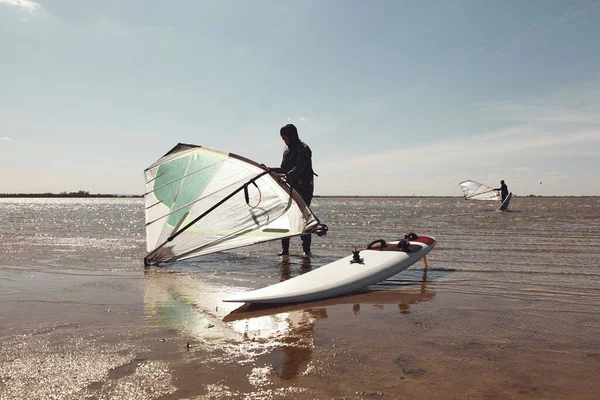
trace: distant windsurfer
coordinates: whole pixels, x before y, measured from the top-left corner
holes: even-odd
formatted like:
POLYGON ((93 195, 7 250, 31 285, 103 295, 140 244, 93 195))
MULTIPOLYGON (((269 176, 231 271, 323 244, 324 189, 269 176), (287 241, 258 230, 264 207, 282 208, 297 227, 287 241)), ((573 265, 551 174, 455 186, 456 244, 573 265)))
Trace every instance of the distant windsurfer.
MULTIPOLYGON (((298 192, 308 206, 310 206, 314 190, 314 182, 313 175, 315 175, 312 168, 312 152, 308 145, 301 141, 298 136, 297 128, 292 124, 284 125, 280 130, 280 136, 287 146, 284 151, 281 166, 284 173, 279 173, 278 177, 285 180, 290 186, 298 192)), ((301 235, 303 251, 302 257, 306 258, 310 258, 311 254, 311 234, 301 235)), ((284 238, 282 241, 282 251, 278 255, 285 256, 289 255, 290 238, 284 238)))
POLYGON ((504 181, 505 180, 501 180, 501 187, 493 190, 500 191, 501 196, 503 201, 505 200, 509 193, 507 186, 504 181))

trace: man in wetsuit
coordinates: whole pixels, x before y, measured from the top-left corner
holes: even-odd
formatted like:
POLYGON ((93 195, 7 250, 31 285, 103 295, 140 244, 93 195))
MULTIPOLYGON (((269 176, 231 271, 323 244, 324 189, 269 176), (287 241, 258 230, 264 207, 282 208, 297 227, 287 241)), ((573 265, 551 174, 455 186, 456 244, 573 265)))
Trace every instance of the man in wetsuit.
MULTIPOLYGON (((314 188, 314 184, 312 164, 312 152, 308 145, 307 145, 299 139, 297 129, 293 124, 284 125, 280 130, 280 136, 287 146, 284 151, 281 165, 281 169, 286 173, 277 174, 280 179, 285 179, 288 184, 301 196, 307 205, 310 205, 313 196, 314 188)), ((301 235, 303 251, 302 258, 310 258, 311 254, 311 234, 301 235)), ((284 256, 289 255, 290 238, 284 238, 282 241, 282 252, 278 254, 284 256)))
POLYGON ((504 201, 508 195, 509 193, 507 186, 504 181, 505 180, 501 180, 501 188, 493 189, 501 192, 502 201, 504 201))

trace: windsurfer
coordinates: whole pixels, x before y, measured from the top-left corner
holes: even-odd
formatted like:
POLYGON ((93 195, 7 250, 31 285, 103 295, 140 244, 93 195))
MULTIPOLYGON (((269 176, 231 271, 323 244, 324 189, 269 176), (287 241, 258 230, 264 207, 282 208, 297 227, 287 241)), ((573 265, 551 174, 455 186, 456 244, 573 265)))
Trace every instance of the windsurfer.
MULTIPOLYGON (((281 164, 281 168, 285 173, 278 174, 279 179, 285 179, 288 184, 300 195, 308 206, 310 206, 314 190, 314 182, 313 175, 315 175, 312 168, 312 152, 308 145, 301 141, 298 136, 297 128, 292 124, 284 125, 280 130, 280 136, 287 146, 284 151, 281 164)), ((301 235, 303 251, 303 258, 310 258, 311 254, 311 234, 301 235)), ((284 256, 289 255, 290 238, 284 238, 282 241, 282 251, 278 254, 284 256)))
POLYGON ((502 199, 502 201, 504 201, 508 195, 509 193, 507 186, 504 181, 505 180, 501 180, 501 187, 493 190, 500 191, 502 199))

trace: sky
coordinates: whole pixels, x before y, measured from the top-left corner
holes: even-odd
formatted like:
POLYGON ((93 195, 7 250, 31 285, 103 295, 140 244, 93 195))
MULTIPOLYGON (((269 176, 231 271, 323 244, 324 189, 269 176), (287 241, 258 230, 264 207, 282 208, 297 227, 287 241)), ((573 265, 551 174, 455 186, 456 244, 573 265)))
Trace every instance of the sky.
POLYGON ((498 187, 502 178, 516 195, 600 195, 600 1, 560 0, 501 1, 239 0, 191 1, 119 0, 0 0, 0 193, 86 191, 94 193, 143 194, 144 170, 180 141, 236 153, 269 166, 279 166, 284 148, 278 129, 288 123, 296 124, 301 139, 312 148, 316 195, 463 195, 457 183, 470 179, 498 187))

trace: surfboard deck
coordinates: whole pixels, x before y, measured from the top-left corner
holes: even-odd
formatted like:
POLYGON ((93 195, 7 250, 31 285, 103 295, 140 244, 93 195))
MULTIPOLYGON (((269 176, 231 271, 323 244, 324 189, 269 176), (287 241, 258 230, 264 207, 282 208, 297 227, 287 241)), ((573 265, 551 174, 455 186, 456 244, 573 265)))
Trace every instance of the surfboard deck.
POLYGON ((403 250, 398 247, 398 241, 373 245, 371 249, 361 250, 358 254, 359 261, 352 255, 322 266, 304 274, 270 286, 252 291, 238 294, 223 300, 227 302, 262 303, 288 303, 315 300, 347 294, 384 280, 398 273, 412 265, 431 251, 436 243, 434 237, 424 236, 419 236, 409 242, 408 250, 403 250))
POLYGON ((500 211, 501 210, 505 211, 504 210, 508 209, 508 207, 510 203, 512 196, 512 192, 510 192, 506 198, 502 203, 500 207, 500 211))

